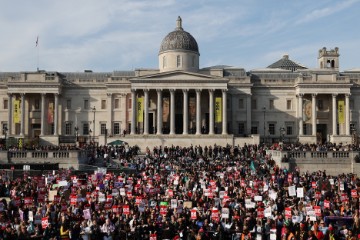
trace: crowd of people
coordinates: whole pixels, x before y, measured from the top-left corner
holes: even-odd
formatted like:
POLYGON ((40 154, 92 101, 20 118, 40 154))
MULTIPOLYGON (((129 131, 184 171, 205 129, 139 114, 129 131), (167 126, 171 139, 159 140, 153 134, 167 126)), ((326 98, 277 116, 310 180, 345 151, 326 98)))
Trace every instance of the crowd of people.
MULTIPOLYGON (((42 176, 26 176, 12 180, 4 171, 0 175, 0 239, 120 239, 259 239, 263 240, 284 239, 360 239, 359 204, 359 192, 360 183, 356 174, 340 174, 336 176, 328 176, 325 170, 313 173, 303 172, 298 168, 293 172, 280 168, 266 151, 266 147, 261 145, 229 146, 215 146, 163 147, 147 148, 144 155, 128 154, 129 150, 125 147, 107 147, 99 148, 94 151, 94 158, 117 159, 122 168, 135 166, 136 171, 129 173, 123 172, 117 175, 105 168, 99 168, 93 172, 85 174, 75 174, 69 170, 44 172, 42 176)), ((282 146, 289 150, 291 146, 282 146)), ((333 149, 340 146, 332 145, 333 149)))

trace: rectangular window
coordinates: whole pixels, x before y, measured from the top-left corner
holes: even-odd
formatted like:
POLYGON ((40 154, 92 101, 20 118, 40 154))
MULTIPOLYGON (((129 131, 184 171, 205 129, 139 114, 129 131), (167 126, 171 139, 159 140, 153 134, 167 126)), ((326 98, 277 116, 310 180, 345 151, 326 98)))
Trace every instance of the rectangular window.
POLYGON ((106 124, 102 123, 103 124, 100 124, 101 135, 105 135, 106 131, 106 124))
POLYGON ((89 101, 90 100, 86 99, 84 101, 84 109, 89 109, 89 101))
POLYGON ((244 99, 240 98, 238 102, 239 106, 239 109, 244 109, 244 99))
POLYGON ((177 57, 177 67, 180 67, 181 65, 181 58, 179 54, 177 57))
POLYGON ((128 109, 132 109, 132 98, 129 98, 128 101, 128 109))
POLYGON ((120 108, 119 103, 119 99, 117 98, 115 99, 114 100, 114 109, 119 109, 120 108))
POLYGON ((251 105, 252 109, 256 110, 257 108, 257 100, 256 99, 252 99, 251 105))
POLYGON ((258 127, 256 126, 252 126, 251 129, 251 134, 258 134, 258 127))
POLYGON ((66 104, 66 109, 71 109, 71 99, 67 99, 66 104))
POLYGON ((238 126, 238 134, 245 134, 245 123, 239 123, 238 126))
POLYGON ((286 105, 287 110, 291 110, 292 108, 292 100, 287 100, 287 107, 286 105))
POLYGON ((115 122, 113 125, 113 134, 115 135, 119 135, 120 133, 120 123, 119 122, 115 122))
POLYGON ((101 109, 106 109, 106 100, 101 100, 101 109))
POLYGON ((268 127, 269 131, 270 136, 271 135, 275 135, 275 124, 273 123, 269 123, 268 127))
POLYGON ((8 109, 8 99, 4 99, 3 102, 3 109, 8 109))
POLYGON ((70 122, 66 122, 65 127, 65 135, 71 135, 72 133, 72 123, 70 122))
POLYGON ((89 135, 90 134, 89 127, 89 123, 83 123, 83 127, 82 125, 83 129, 83 135, 89 135))
POLYGON ((291 126, 286 126, 286 135, 293 135, 293 127, 291 126))
POLYGON ((2 123, 2 133, 4 136, 6 132, 7 135, 8 129, 8 124, 6 123, 2 123))
POLYGON ((272 110, 274 109, 274 100, 272 99, 270 100, 269 101, 269 109, 272 110))
POLYGON ((318 110, 323 110, 324 108, 323 104, 323 100, 322 99, 318 99, 317 104, 318 110))
POLYGON ((34 99, 34 110, 40 110, 40 99, 36 98, 38 99, 34 99))

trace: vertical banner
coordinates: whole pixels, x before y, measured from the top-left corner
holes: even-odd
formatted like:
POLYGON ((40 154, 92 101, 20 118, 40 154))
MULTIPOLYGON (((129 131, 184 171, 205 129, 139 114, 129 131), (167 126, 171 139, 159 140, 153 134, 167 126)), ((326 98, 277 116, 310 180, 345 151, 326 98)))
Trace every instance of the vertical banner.
POLYGON ((168 122, 169 116, 169 112, 170 112, 169 108, 170 100, 168 97, 164 97, 163 100, 163 113, 162 118, 163 116, 163 122, 168 122))
POLYGON ((141 98, 138 98, 137 105, 137 122, 143 122, 143 113, 144 109, 143 102, 143 97, 139 97, 141 98))
POLYGON ((189 114, 190 122, 191 122, 195 121, 196 117, 196 98, 194 97, 190 97, 189 100, 189 114))
POLYGON ((54 104, 53 102, 49 102, 48 109, 48 114, 47 119, 49 124, 52 124, 54 121, 54 104))
POLYGON ((215 100, 215 122, 217 123, 221 123, 222 121, 222 98, 220 97, 216 97, 215 100))
POLYGON ((20 123, 20 113, 21 115, 20 108, 20 100, 15 99, 14 102, 13 117, 13 122, 16 123, 20 123))
POLYGON ((309 100, 305 99, 304 101, 303 99, 303 119, 304 123, 310 123, 312 116, 312 102, 309 100))
POLYGON ((344 109, 345 105, 344 100, 339 100, 338 103, 338 123, 340 124, 344 124, 345 122, 345 118, 344 109))

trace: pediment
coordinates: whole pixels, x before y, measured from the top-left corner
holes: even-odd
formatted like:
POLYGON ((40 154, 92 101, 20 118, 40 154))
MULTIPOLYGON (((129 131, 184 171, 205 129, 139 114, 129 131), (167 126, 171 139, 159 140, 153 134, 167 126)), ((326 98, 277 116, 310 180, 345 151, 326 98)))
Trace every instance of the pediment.
POLYGON ((218 82, 220 81, 224 82, 228 82, 229 80, 225 78, 217 76, 208 75, 190 72, 180 71, 173 71, 171 72, 166 72, 149 75, 133 78, 128 81, 133 82, 180 82, 178 81, 185 82, 189 82, 187 81, 196 82, 214 81, 218 82))

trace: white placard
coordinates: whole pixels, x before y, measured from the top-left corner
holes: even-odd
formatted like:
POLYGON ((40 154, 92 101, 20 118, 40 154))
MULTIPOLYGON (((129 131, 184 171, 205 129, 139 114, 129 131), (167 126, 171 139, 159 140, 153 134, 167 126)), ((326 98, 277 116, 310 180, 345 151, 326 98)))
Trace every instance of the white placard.
POLYGON ((288 189, 289 196, 296 196, 296 190, 294 184, 293 186, 289 186, 288 189))
POLYGON ((262 196, 254 196, 254 200, 257 201, 262 201, 262 196))
POLYGON ((229 218, 229 208, 222 208, 221 215, 222 218, 229 218))
POLYGON ((344 183, 340 183, 340 191, 344 191, 344 183))
POLYGON ((334 179, 329 179, 330 184, 333 185, 334 185, 334 179))
POLYGON ((58 185, 59 187, 63 186, 67 186, 68 184, 69 183, 65 180, 66 181, 59 181, 58 185))
POLYGON ((304 189, 302 188, 297 188, 297 197, 299 198, 303 198, 304 196, 304 189))
POLYGON ((177 199, 171 199, 171 208, 173 209, 177 208, 178 203, 177 205, 177 199))
POLYGON ((267 207, 264 211, 264 216, 268 218, 272 216, 272 211, 271 207, 267 207))

